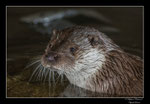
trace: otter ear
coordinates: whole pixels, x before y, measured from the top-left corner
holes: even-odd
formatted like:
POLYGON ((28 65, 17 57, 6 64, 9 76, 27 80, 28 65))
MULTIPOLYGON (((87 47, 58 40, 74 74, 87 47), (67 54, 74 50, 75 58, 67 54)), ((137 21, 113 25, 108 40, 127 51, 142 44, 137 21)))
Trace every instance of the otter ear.
POLYGON ((98 36, 90 35, 88 35, 88 39, 90 43, 93 47, 96 47, 98 45, 99 41, 100 41, 98 36))
POLYGON ((57 30, 55 29, 54 28, 52 32, 54 36, 55 35, 56 35, 57 30))
POLYGON ((55 29, 52 30, 51 39, 49 40, 54 40, 56 38, 57 30, 55 29))

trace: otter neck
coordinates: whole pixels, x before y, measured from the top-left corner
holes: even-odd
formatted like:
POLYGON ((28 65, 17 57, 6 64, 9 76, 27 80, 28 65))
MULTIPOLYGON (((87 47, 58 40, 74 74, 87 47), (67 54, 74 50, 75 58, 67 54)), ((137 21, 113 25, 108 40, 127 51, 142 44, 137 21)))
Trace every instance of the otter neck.
POLYGON ((81 55, 85 58, 78 59, 80 60, 78 61, 76 61, 75 65, 73 70, 75 70, 75 72, 73 72, 66 74, 66 76, 70 82, 71 83, 80 87, 83 88, 87 89, 87 85, 88 85, 90 80, 97 72, 97 70, 101 70, 102 67, 106 60, 105 57, 105 55, 100 52, 96 49, 92 49, 92 47, 90 51, 89 49, 89 52, 86 53, 86 52, 81 55), (91 64, 92 62, 92 66, 91 64))
MULTIPOLYGON (((71 84, 75 85, 79 87, 87 89, 87 84, 90 79, 91 79, 92 75, 91 73, 91 75, 87 74, 86 73, 86 76, 84 72, 79 72, 81 73, 72 74, 66 75, 66 76, 71 84)), ((94 73, 93 72, 93 74, 94 74, 94 73)))

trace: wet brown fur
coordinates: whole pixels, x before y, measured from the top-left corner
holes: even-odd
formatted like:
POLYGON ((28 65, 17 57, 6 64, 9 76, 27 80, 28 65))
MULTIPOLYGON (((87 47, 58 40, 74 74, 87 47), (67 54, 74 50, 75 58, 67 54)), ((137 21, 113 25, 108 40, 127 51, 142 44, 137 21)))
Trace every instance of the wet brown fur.
MULTIPOLYGON (((103 40, 100 39, 100 42, 97 38, 95 39, 99 42, 97 43, 95 42, 90 45, 93 45, 93 48, 97 48, 103 50, 106 60, 103 64, 101 69, 97 69, 97 70, 90 80, 88 84, 87 82, 87 87, 91 87, 88 85, 89 83, 93 86, 95 86, 95 91, 100 93, 104 93, 116 96, 143 96, 143 61, 137 56, 132 55, 125 52, 116 45, 115 44, 113 41, 108 38, 108 39, 110 42, 110 43, 114 49, 109 51, 105 53, 108 49, 108 48, 103 40)), ((74 27, 65 29, 61 31, 55 31, 54 29, 53 33, 56 34, 52 36, 50 41, 47 47, 45 54, 46 54, 51 51, 54 51, 60 47, 70 36, 72 32, 78 30, 76 29, 81 29, 85 27, 80 26, 76 26, 74 27)), ((63 57, 64 63, 65 61, 68 58, 63 57)), ((88 38, 91 39, 91 37, 88 38)), ((90 89, 93 90, 93 88, 90 89)), ((90 41, 91 42, 94 40, 90 41)))
POLYGON ((106 55, 106 60, 102 67, 102 69, 98 70, 97 71, 90 82, 94 84, 92 85, 95 85, 96 92, 101 92, 113 95, 126 96, 143 96, 143 63, 139 57, 120 51, 114 50, 116 51, 112 51, 107 54, 106 55), (105 86, 104 85, 104 84, 108 86, 107 87, 105 86))

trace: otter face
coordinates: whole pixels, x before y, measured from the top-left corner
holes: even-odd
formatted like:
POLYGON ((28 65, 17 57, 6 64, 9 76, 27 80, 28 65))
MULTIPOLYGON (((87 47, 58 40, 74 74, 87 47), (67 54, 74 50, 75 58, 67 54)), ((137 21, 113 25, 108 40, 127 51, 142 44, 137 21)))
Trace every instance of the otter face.
POLYGON ((52 38, 49 43, 46 49, 44 54, 41 59, 41 62, 43 66, 49 68, 53 68, 57 71, 62 71, 70 74, 73 73, 77 73, 81 71, 86 72, 84 73, 89 73, 93 72, 102 66, 103 61, 105 61, 105 57, 104 56, 101 52, 102 52, 99 48, 100 40, 99 36, 95 34, 94 35, 89 33, 89 34, 84 32, 84 33, 79 29, 77 33, 77 29, 74 33, 74 31, 67 33, 66 32, 56 33, 56 31, 52 32, 54 33, 53 35, 59 34, 60 38, 56 36, 57 39, 52 38), (66 38, 60 36, 64 34, 70 35, 66 38), (61 38, 62 38, 64 39, 61 40, 61 38), (65 42, 64 40, 65 38, 65 42), (60 43, 60 39, 61 41, 60 43), (58 44, 59 42, 59 46, 58 44), (56 48, 53 48, 54 47, 56 48))
MULTIPOLYGON (((41 59, 41 62, 44 67, 53 68, 57 70, 55 71, 60 70, 67 69, 72 66, 74 65, 74 63, 75 59, 73 55, 75 54, 75 48, 71 47, 68 46, 68 42, 65 43, 61 45, 63 46, 61 46, 57 49, 56 50, 52 50, 49 48, 48 48, 46 49, 44 54, 43 55, 41 59)), ((49 47, 49 43, 48 46, 49 47)))

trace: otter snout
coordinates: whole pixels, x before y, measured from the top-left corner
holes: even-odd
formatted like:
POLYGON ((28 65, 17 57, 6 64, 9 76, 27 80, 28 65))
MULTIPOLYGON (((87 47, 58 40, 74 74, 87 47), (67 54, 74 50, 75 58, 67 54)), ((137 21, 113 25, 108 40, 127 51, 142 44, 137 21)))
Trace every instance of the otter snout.
POLYGON ((60 54, 59 56, 58 54, 54 52, 51 52, 45 55, 45 59, 50 62, 56 61, 60 58, 60 54))
POLYGON ((50 53, 46 53, 42 56, 41 60, 41 64, 45 67, 50 67, 52 65, 56 64, 59 60, 61 56, 57 53, 53 52, 48 52, 50 53))

